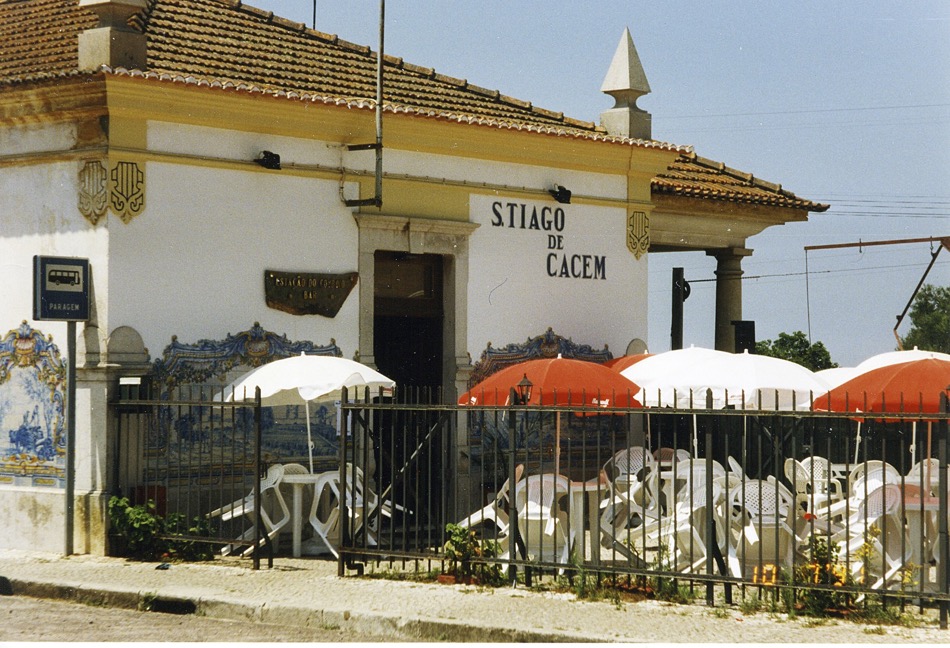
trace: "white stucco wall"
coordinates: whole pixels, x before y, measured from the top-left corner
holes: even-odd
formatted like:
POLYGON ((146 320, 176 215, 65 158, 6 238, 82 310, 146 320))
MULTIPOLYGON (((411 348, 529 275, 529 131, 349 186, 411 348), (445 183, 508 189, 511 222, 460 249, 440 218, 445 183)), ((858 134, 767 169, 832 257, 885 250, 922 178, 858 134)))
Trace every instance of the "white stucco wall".
MULTIPOLYGON (((247 330, 256 320, 264 329, 287 335, 292 340, 309 340, 322 345, 334 338, 347 358, 356 351, 358 340, 358 300, 355 288, 334 319, 316 315, 295 316, 268 307, 264 299, 264 270, 343 273, 357 270, 357 228, 350 211, 340 200, 338 182, 296 176, 290 171, 237 170, 204 165, 149 162, 146 167, 147 203, 145 211, 126 225, 111 217, 110 328, 129 325, 139 331, 154 360, 175 335, 185 344, 247 330)), ((249 160, 264 146, 286 151, 267 140, 250 144, 247 134, 210 129, 176 128, 160 123, 149 143, 159 150, 249 160)))
MULTIPOLYGON (((5 167, 0 174, 0 335, 4 337, 24 321, 46 337, 51 335, 64 361, 67 353, 66 322, 33 321, 33 255, 89 258, 96 286, 94 311, 104 304, 108 292, 107 279, 108 232, 103 228, 93 228, 78 211, 78 173, 82 163, 76 159, 5 167)), ((4 532, 0 536, 0 547, 13 547, 55 552, 64 550, 64 490, 54 485, 31 486, 33 479, 27 470, 21 475, 6 473, 0 481, 0 518, 5 521, 4 532)), ((105 430, 92 432, 88 393, 80 387, 77 400, 76 498, 102 487, 104 465, 101 446, 97 445, 105 430)), ((0 131, 0 144, 5 154, 47 151, 53 152, 72 147, 76 129, 67 125, 7 129, 0 131)), ((6 436, 32 408, 33 403, 20 402, 16 389, 5 389, 0 384, 0 435, 6 436)), ((54 460, 55 467, 63 471, 66 459, 61 455, 54 460)), ((45 433, 50 423, 44 418, 41 423, 45 433)), ((14 366, 9 371, 31 371, 14 366)))
POLYGON ((468 345, 475 359, 490 341, 496 348, 512 342, 521 342, 552 327, 555 333, 597 348, 607 344, 615 356, 623 354, 632 338, 647 338, 647 264, 645 256, 638 262, 626 247, 626 214, 624 209, 573 204, 560 205, 551 200, 528 201, 513 197, 480 195, 471 198, 471 220, 481 225, 471 238, 471 271, 468 290, 469 328, 468 345), (554 223, 558 209, 563 210, 563 227, 559 232, 554 223), (537 214, 540 229, 531 229, 533 214, 537 214), (522 228, 522 206, 527 217, 522 228), (544 230, 545 218, 551 226, 544 230))

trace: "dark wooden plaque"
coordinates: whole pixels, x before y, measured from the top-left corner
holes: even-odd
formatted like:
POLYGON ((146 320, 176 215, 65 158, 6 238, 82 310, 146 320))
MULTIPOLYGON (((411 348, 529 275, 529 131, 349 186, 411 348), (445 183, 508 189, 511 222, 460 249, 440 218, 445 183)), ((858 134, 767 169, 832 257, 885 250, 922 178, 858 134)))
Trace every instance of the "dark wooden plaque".
POLYGON ((288 272, 265 270, 264 278, 265 284, 265 298, 267 306, 279 310, 296 315, 321 315, 327 317, 335 317, 358 281, 358 273, 354 272, 341 274, 288 272))

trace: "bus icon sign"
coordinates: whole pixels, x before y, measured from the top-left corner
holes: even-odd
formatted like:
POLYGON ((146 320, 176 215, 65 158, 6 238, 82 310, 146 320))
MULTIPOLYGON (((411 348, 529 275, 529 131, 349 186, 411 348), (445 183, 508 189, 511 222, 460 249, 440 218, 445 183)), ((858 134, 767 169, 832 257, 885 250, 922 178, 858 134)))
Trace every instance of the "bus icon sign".
POLYGON ((85 321, 89 319, 89 288, 89 264, 87 259, 63 257, 48 257, 34 256, 34 320, 85 321))

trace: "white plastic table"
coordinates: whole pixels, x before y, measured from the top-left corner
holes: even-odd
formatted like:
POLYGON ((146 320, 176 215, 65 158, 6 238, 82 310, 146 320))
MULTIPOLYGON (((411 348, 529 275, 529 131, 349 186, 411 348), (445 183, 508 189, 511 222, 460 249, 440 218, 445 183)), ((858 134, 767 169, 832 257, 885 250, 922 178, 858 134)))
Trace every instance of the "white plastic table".
POLYGON ((304 520, 303 509, 303 487, 307 485, 315 485, 326 473, 291 474, 283 476, 282 483, 287 483, 293 485, 292 510, 292 555, 299 558, 302 553, 302 532, 304 520))
POLYGON ((600 476, 583 482, 575 481, 570 482, 570 528, 575 534, 575 538, 582 560, 586 557, 586 552, 583 515, 585 494, 588 502, 588 521, 590 528, 591 557, 594 564, 599 564, 600 544, 600 499, 604 496, 607 486, 606 480, 600 476))

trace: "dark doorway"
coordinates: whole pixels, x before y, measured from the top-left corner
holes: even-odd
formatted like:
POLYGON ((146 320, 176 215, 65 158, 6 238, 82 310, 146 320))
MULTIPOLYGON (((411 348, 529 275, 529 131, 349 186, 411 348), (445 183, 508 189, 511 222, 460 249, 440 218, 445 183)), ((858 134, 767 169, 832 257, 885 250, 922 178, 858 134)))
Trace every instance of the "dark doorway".
POLYGON ((400 391, 410 388, 421 388, 436 391, 443 383, 443 272, 442 257, 435 255, 422 255, 377 251, 375 255, 375 286, 374 353, 376 365, 380 372, 394 380, 400 391))
MULTIPOLYGON (((375 255, 374 338, 374 353, 377 369, 396 382, 397 399, 403 403, 419 402, 430 403, 440 401, 443 375, 443 258, 437 255, 422 255, 377 251, 375 255)), ((379 473, 382 483, 393 484, 393 493, 400 493, 408 509, 425 510, 425 493, 441 493, 444 450, 437 413, 433 411, 412 414, 380 412, 375 422, 374 442, 380 452, 381 462, 379 473), (408 475, 417 473, 422 465, 435 468, 413 493, 405 491, 408 475)))

